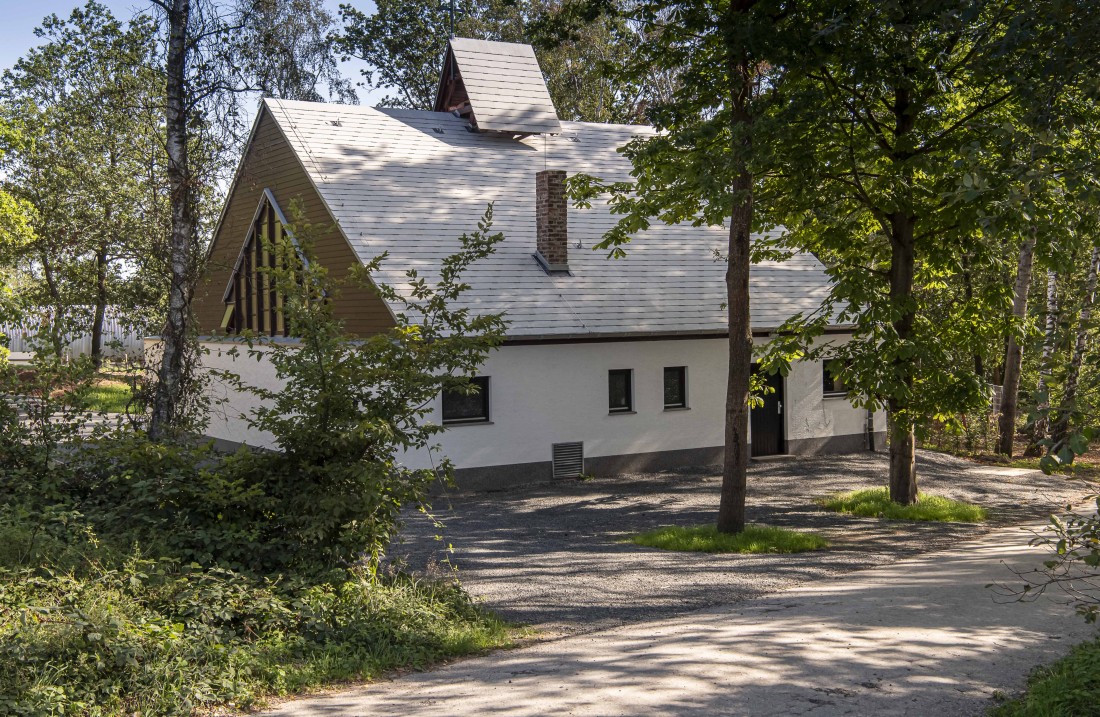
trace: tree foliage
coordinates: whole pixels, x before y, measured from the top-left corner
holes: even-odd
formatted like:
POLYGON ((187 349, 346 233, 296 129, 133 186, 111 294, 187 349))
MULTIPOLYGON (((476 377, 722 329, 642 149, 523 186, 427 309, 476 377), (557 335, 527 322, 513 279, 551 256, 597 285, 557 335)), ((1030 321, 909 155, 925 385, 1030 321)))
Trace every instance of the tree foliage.
POLYGON ((107 308, 112 306, 133 330, 149 332, 162 312, 159 287, 164 268, 159 258, 168 216, 160 122, 162 75, 156 71, 156 28, 142 15, 127 24, 115 19, 105 7, 91 1, 65 19, 50 15, 35 33, 45 41, 4 73, 0 93, 4 113, 18 130, 20 141, 11 144, 3 162, 6 191, 34 209, 30 232, 18 231, 8 235, 0 249, 5 267, 22 275, 21 295, 26 305, 35 308, 50 328, 55 350, 59 351, 66 334, 91 332, 94 357, 100 357, 102 329, 107 308))
POLYGON ((343 103, 356 103, 357 97, 351 82, 341 74, 334 46, 335 19, 319 0, 252 0, 240 33, 235 40, 241 47, 241 73, 263 96, 306 101, 323 101, 328 97, 343 103))
POLYGON ((983 382, 974 370, 972 356, 988 357, 988 347, 1009 330, 1011 286, 1002 280, 969 284, 969 296, 952 293, 950 283, 969 266, 999 277, 1009 274, 1018 244, 1020 179, 1031 167, 1003 159, 1028 82, 1057 61, 1053 9, 996 1, 978 3, 947 0, 933 2, 825 3, 806 22, 815 30, 809 50, 817 55, 810 69, 784 85, 783 132, 774 141, 785 170, 773 174, 765 200, 780 210, 787 231, 778 244, 816 254, 835 281, 830 300, 813 320, 797 319, 784 329, 816 335, 831 321, 854 326, 853 340, 833 350, 846 361, 845 379, 868 404, 888 407, 890 421, 891 496, 902 503, 916 501, 913 428, 933 420, 950 421, 959 413, 988 400, 983 382))
MULTIPOLYGON (((595 12, 577 0, 457 0, 454 34, 461 37, 533 44, 559 116, 564 119, 599 122, 637 122, 647 101, 668 87, 667 74, 629 80, 613 72, 614 67, 628 61, 638 40, 634 27, 618 15, 595 12)), ((431 110, 434 106, 451 22, 449 6, 432 0, 380 0, 370 15, 348 4, 340 7, 345 27, 337 42, 344 55, 364 60, 370 67, 362 72, 367 85, 396 92, 383 98, 379 105, 431 110)))

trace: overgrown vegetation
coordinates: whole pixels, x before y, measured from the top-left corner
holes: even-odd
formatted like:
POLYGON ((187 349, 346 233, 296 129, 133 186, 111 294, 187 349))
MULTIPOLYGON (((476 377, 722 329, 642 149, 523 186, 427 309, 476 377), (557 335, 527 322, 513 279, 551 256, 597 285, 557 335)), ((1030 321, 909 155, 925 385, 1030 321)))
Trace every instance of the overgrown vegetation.
POLYGON ((365 342, 345 335, 329 300, 340 291, 312 257, 309 227, 301 226, 276 250, 280 268, 271 270, 294 341, 275 347, 256 336, 226 347, 263 355, 290 388, 276 395, 235 382, 270 401, 248 418, 272 433, 281 451, 219 455, 197 440, 153 441, 125 421, 91 420, 106 404, 93 359, 65 360, 43 348, 27 368, 0 367, 0 699, 0 714, 182 715, 218 705, 250 706, 268 694, 280 694, 335 680, 367 678, 397 666, 420 667, 440 658, 508 644, 509 628, 473 604, 451 576, 420 579, 382 568, 383 552, 399 528, 402 509, 426 509, 430 481, 449 479, 450 463, 440 458, 438 471, 406 469, 397 459, 403 450, 430 449, 430 439, 440 429, 424 420, 431 400, 444 386, 461 390, 502 332, 499 316, 472 317, 452 307, 465 287, 460 276, 471 263, 489 254, 503 236, 490 233, 491 207, 477 231, 462 237, 460 251, 446 260, 435 282, 409 275, 416 290, 394 332, 365 342))
POLYGON ((988 717, 1086 717, 1100 714, 1100 640, 1094 640, 1074 646, 1069 655, 1048 667, 1039 667, 1030 676, 1025 694, 988 710, 988 717))
POLYGON ((776 527, 759 525, 748 525, 739 533, 720 533, 715 525, 690 526, 667 526, 632 536, 628 540, 637 545, 675 551, 717 553, 792 553, 823 549, 830 544, 822 537, 812 533, 794 531, 776 527))
MULTIPOLYGON (((12 563, 12 542, 5 542, 5 562, 0 568, 0 713, 16 715, 183 715, 224 703, 247 708, 267 695, 288 693, 332 681, 372 678, 393 667, 422 667, 440 659, 509 644, 508 627, 472 603, 454 582, 416 579, 402 574, 376 576, 360 568, 347 571, 343 579, 314 584, 289 576, 262 577, 170 559, 114 556, 87 531, 80 540, 70 533, 88 526, 71 516, 63 527, 56 523, 48 527, 57 552, 40 547, 34 551, 34 568, 12 563)), ((3 524, 3 536, 29 545, 43 526, 32 522, 13 524, 9 514, 3 524)))
POLYGON ((917 503, 906 505, 891 501, 888 490, 884 488, 873 488, 838 494, 819 499, 817 503, 827 510, 863 517, 876 517, 894 520, 952 522, 981 522, 987 519, 987 512, 983 507, 929 494, 921 493, 917 503))

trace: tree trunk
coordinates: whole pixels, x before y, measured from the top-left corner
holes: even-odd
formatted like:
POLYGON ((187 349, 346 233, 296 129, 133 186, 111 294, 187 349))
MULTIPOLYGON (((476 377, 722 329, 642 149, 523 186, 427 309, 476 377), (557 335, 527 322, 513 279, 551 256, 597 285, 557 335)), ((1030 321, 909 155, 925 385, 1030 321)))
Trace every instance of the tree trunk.
POLYGON ((1068 369, 1057 419, 1051 428, 1052 452, 1057 452, 1068 438, 1071 418, 1075 411, 1076 395, 1081 367, 1088 343, 1089 331, 1091 327, 1091 316, 1096 292, 1098 263, 1100 263, 1100 247, 1094 247, 1090 254, 1090 261, 1085 284, 1085 290, 1079 315, 1075 346, 1068 369))
POLYGON ((1037 390, 1041 397, 1037 410, 1038 417, 1033 426, 1030 443, 1024 455, 1032 458, 1042 454, 1042 448, 1038 443, 1047 437, 1049 425, 1047 415, 1050 406, 1048 378, 1051 374, 1056 346, 1058 316, 1057 273, 1052 270, 1047 271, 1047 291, 1044 338, 1037 390))
MULTIPOLYGON (((1017 416, 1019 385, 1023 354, 1021 346, 1013 334, 1008 337, 1003 377, 1001 411, 999 418, 999 438, 997 446, 997 453, 1011 457, 1013 449, 1017 416)), ((1014 291, 1013 315, 1021 326, 1026 318, 1034 255, 1035 241, 1035 233, 1033 230, 1020 248, 1016 281, 1014 291)))
MULTIPOLYGON (((973 300, 973 277, 971 272, 969 255, 964 255, 962 259, 963 267, 964 294, 967 304, 970 305, 973 300)), ((985 372, 982 357, 980 353, 975 352, 972 357, 974 366, 975 375, 980 379, 984 378, 985 372)))
MULTIPOLYGON (((727 383, 723 480, 716 530, 723 533, 739 533, 745 528, 745 504, 748 462, 750 449, 748 442, 749 392, 752 357, 752 338, 750 321, 749 280, 751 261, 751 233, 753 217, 753 178, 743 157, 733 184, 726 281, 729 329, 729 357, 727 383)), ((731 103, 733 134, 742 137, 740 150, 747 155, 751 148, 752 115, 749 106, 754 87, 756 67, 730 34, 727 47, 731 65, 731 103)), ((753 0, 730 4, 727 20, 733 28, 740 17, 752 7, 753 0)))
MULTIPOLYGON (((751 193, 742 200, 735 200, 730 228, 728 266, 726 275, 729 329, 729 358, 727 384, 723 481, 717 527, 719 532, 734 533, 742 531, 745 526, 745 502, 749 453, 748 437, 749 391, 752 357, 749 294, 750 252, 750 233, 753 208, 751 193)), ((743 171, 735 182, 735 191, 751 192, 751 176, 743 171)))
POLYGON ((52 303, 50 310, 54 313, 49 319, 48 325, 50 344, 55 356, 60 358, 64 353, 65 343, 62 338, 64 333, 62 325, 65 321, 59 287, 52 263, 44 251, 40 258, 43 270, 43 274, 52 303))
MULTIPOLYGON (((915 301, 913 294, 915 267, 914 237, 915 233, 915 219, 902 212, 897 212, 890 217, 892 253, 890 272, 890 298, 894 310, 900 312, 892 325, 900 343, 911 340, 915 319, 915 301)), ((889 483, 891 500, 906 505, 917 502, 917 489, 915 465, 915 443, 913 418, 906 409, 906 405, 896 397, 889 400, 890 443, 889 448, 889 483)), ((895 370, 901 375, 906 387, 912 388, 912 358, 895 357, 894 362, 895 370)))
POLYGON ((915 434, 913 424, 894 420, 895 413, 892 405, 892 409, 888 414, 890 447, 889 448, 889 481, 890 499, 895 502, 907 505, 917 503, 917 488, 915 466, 915 434))
POLYGON ((102 365, 103 343, 103 328, 108 299, 107 290, 107 257, 108 248, 105 241, 98 248, 96 255, 96 288, 94 314, 91 329, 91 340, 90 355, 97 369, 102 365))
POLYGON ((156 440, 164 437, 176 419, 182 386, 187 337, 191 282, 192 247, 196 229, 192 199, 191 175, 188 157, 188 119, 187 92, 188 28, 190 12, 190 0, 171 0, 167 12, 169 33, 167 50, 166 119, 167 170, 171 195, 171 230, 169 250, 169 265, 170 281, 166 323, 161 342, 161 362, 158 370, 149 433, 156 440))

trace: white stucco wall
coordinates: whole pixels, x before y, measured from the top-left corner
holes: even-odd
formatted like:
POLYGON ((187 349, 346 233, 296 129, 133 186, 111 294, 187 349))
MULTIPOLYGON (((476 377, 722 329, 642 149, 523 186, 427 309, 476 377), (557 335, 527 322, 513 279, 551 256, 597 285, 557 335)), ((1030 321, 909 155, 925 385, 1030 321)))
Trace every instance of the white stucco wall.
MULTIPOLYGON (((490 377, 490 423, 450 426, 438 439, 445 453, 459 469, 549 461, 553 442, 584 441, 586 457, 613 456, 718 446, 722 445, 727 345, 725 339, 702 339, 507 346, 492 353, 480 374, 490 377), (634 413, 608 414, 607 371, 625 367, 634 370, 634 413), (663 409, 663 367, 687 366, 688 409, 668 410, 663 409)), ((784 409, 787 440, 863 434, 866 414, 842 398, 822 398, 820 362, 795 364, 785 381, 784 409)), ((208 427, 208 435, 237 443, 270 447, 271 437, 250 433, 240 415, 257 404, 251 396, 233 396, 225 384, 211 384, 212 397, 229 401, 216 409, 208 427)), ((226 354, 231 343, 209 343, 205 366, 239 372, 248 382, 274 389, 278 385, 269 363, 242 356, 233 359, 226 354)), ((409 455, 409 464, 428 465, 427 455, 409 455)), ((884 430, 885 418, 876 416, 876 430, 884 430)), ((440 406, 437 398, 434 417, 438 422, 440 406)))
MULTIPOLYGON (((785 381, 787 440, 793 440, 861 434, 866 431, 866 410, 855 407, 846 397, 822 396, 823 361, 808 361, 793 364, 790 372, 785 381)), ((886 430, 886 413, 878 410, 874 418, 874 431, 881 432, 886 430)), ((820 342, 839 346, 847 341, 847 337, 827 337, 820 342)))

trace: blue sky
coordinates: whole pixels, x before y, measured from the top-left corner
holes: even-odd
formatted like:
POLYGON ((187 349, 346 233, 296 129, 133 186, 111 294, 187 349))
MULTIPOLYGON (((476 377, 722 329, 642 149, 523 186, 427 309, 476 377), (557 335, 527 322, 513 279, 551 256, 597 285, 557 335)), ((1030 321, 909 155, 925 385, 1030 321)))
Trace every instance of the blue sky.
MULTIPOLYGON (((30 49, 41 42, 32 32, 39 26, 43 18, 51 14, 56 14, 62 17, 68 16, 73 8, 84 4, 84 0, 0 0, 0 70, 9 68, 30 49)), ((140 0, 98 0, 120 18, 128 18, 138 11, 151 9, 151 3, 140 0)), ((343 74, 356 82, 360 79, 359 70, 361 63, 349 62, 342 67, 343 74)), ((367 11, 373 10, 373 3, 369 0, 343 0, 367 11)), ((338 17, 339 0, 324 0, 334 17, 338 17)), ((371 104, 372 97, 363 89, 359 89, 360 103, 371 104)), ((383 93, 374 93, 379 97, 383 93)))

